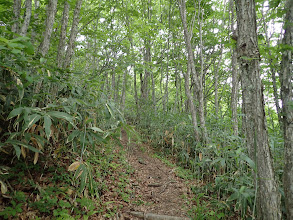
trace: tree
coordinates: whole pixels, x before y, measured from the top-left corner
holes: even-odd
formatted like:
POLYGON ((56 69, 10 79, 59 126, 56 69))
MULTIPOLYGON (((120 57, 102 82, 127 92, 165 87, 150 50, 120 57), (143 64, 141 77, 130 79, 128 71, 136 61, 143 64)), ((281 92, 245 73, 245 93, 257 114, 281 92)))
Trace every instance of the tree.
POLYGON ((63 16, 62 14, 61 26, 59 42, 57 54, 57 65, 60 69, 63 65, 65 48, 66 40, 67 24, 68 26, 69 12, 70 6, 68 2, 69 1, 65 1, 64 3, 63 16))
MULTIPOLYGON (((236 50, 233 46, 231 49, 232 53, 231 57, 232 75, 232 89, 231 100, 232 120, 233 132, 237 137, 238 133, 238 123, 237 113, 238 93, 239 84, 238 75, 238 71, 236 66, 237 62, 237 57, 236 50)), ((230 3, 231 22, 231 32, 236 35, 236 31, 234 29, 234 5, 233 0, 230 0, 229 5, 230 3)))
POLYGON ((285 203, 287 211, 287 219, 293 219, 293 155, 293 92, 292 88, 293 76, 292 54, 293 40, 293 4, 291 0, 287 0, 285 6, 286 13, 285 17, 284 26, 285 31, 282 44, 282 58, 280 75, 281 89, 282 109, 283 121, 284 143, 285 153, 284 176, 284 183, 285 203))
POLYGON ((38 53, 42 55, 44 57, 48 53, 50 46, 51 35, 53 30, 53 26, 55 21, 55 17, 57 8, 57 1, 59 0, 49 0, 49 4, 47 6, 46 18, 45 25, 45 30, 43 33, 43 40, 39 46, 38 51, 38 53))
POLYGON ((245 109, 245 126, 246 143, 250 157, 254 160, 256 165, 255 182, 257 193, 257 215, 258 219, 271 220, 281 219, 280 202, 280 197, 277 184, 275 179, 273 167, 273 162, 268 141, 267 129, 262 88, 259 68, 260 56, 258 47, 255 4, 254 0, 235 0, 236 7, 238 36, 237 41, 237 51, 242 83, 243 108, 245 109))
POLYGON ((28 33, 27 32, 30 22, 32 11, 32 0, 26 0, 25 5, 26 10, 25 13, 23 24, 20 30, 20 35, 24 36, 28 33))
POLYGON ((69 41, 66 52, 65 59, 63 64, 63 68, 67 68, 70 65, 72 57, 74 53, 75 43, 78 32, 78 27, 80 19, 80 12, 83 0, 77 0, 76 3, 75 9, 74 11, 72 24, 69 41))
POLYGON ((185 90, 188 101, 190 105, 193 125, 194 129, 194 131, 197 141, 199 138, 199 136, 197 124, 197 120, 195 106, 191 96, 189 86, 190 74, 192 74, 194 78, 194 84, 198 98, 199 106, 199 114, 201 125, 202 139, 203 137, 204 142, 207 141, 207 133, 205 125, 204 112, 203 105, 204 107, 203 99, 202 76, 197 74, 194 62, 194 54, 191 43, 191 34, 188 30, 187 26, 186 11, 186 7, 185 0, 178 0, 181 18, 184 34, 184 38, 186 46, 188 57, 187 71, 184 76, 185 80, 185 90))

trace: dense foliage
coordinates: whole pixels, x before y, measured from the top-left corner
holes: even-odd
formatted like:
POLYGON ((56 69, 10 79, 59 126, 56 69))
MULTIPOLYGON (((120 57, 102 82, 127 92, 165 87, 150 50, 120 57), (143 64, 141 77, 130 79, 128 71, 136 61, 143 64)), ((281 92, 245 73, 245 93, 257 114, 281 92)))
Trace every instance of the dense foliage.
MULTIPOLYGON (((125 163, 119 156, 112 153, 119 144, 120 129, 126 130, 129 136, 138 138, 134 130, 141 134, 142 140, 155 148, 160 156, 174 160, 178 165, 189 170, 188 177, 202 181, 201 187, 191 187, 197 198, 197 206, 189 213, 193 219, 204 219, 205 208, 214 212, 213 219, 219 219, 237 215, 244 219, 253 219, 256 215, 256 189, 254 178, 257 168, 255 161, 250 157, 246 147, 242 90, 239 86, 241 80, 236 63, 236 17, 233 1, 186 1, 186 20, 194 57, 195 74, 191 70, 183 27, 182 1, 168 0, 149 0, 95 1, 91 0, 57 1, 20 0, 10 1, 1 0, 0 15, 0 182, 2 195, 11 200, 5 210, 0 210, 0 214, 6 218, 19 214, 24 202, 30 200, 30 205, 43 214, 54 209, 54 217, 89 216, 96 212, 95 204, 87 197, 98 198, 105 189, 106 173, 115 168, 116 163, 125 163), (35 193, 41 198, 36 202, 14 187, 17 171, 33 181, 29 173, 46 167, 47 163, 56 164, 59 170, 45 170, 53 173, 51 178, 63 178, 68 185, 78 186, 80 196, 71 211, 62 213, 62 208, 72 206, 67 189, 50 187, 45 190, 35 183, 31 185, 40 191, 35 193), (51 195, 64 193, 66 199, 53 201, 51 195), (88 210, 79 210, 80 206, 86 206, 88 210), (199 100, 202 91, 203 103, 199 100)), ((274 160, 274 167, 282 198, 283 217, 286 218, 282 180, 284 163, 281 103, 279 74, 281 70, 282 51, 293 48, 280 42, 283 37, 282 24, 286 11, 284 7, 285 1, 256 1, 256 10, 258 30, 258 44, 261 58, 260 65, 270 149, 274 160)))

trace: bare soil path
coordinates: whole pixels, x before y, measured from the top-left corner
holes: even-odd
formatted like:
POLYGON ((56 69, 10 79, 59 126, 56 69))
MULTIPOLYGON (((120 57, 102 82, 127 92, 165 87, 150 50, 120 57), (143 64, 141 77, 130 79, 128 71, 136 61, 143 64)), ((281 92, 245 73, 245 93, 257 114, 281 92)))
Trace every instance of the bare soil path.
POLYGON ((127 144, 127 140, 123 136, 122 143, 123 145, 128 147, 128 162, 135 171, 130 178, 130 183, 129 183, 133 193, 128 207, 124 207, 120 219, 184 219, 188 217, 187 213, 188 205, 185 198, 189 197, 189 189, 183 179, 176 176, 174 169, 170 167, 157 158, 152 156, 154 154, 152 150, 149 146, 140 144, 127 144), (140 218, 134 216, 135 212, 139 212, 140 218), (170 216, 170 218, 166 218, 162 215, 170 216), (154 216, 158 214, 158 218, 154 216), (175 218, 180 217, 182 218, 175 218))

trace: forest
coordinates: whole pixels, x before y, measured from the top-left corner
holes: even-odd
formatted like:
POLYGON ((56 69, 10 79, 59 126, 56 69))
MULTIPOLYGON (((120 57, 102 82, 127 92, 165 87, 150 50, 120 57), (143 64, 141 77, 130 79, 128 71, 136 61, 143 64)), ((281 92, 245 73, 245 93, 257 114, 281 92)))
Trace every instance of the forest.
POLYGON ((292 62, 293 40, 293 2, 289 0, 51 0, 0 0, 0 219, 168 219, 255 219, 264 220, 293 219, 293 69, 292 62))

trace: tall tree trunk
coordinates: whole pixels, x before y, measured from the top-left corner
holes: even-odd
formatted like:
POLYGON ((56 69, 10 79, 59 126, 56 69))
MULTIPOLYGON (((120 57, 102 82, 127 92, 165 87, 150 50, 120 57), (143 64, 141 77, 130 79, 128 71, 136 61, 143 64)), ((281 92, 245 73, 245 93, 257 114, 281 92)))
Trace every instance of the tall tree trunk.
POLYGON ((37 33, 37 29, 38 21, 39 13, 36 11, 38 10, 40 5, 40 1, 39 0, 35 0, 34 3, 34 12, 35 10, 34 17, 34 23, 35 27, 33 29, 32 27, 31 38, 31 42, 34 43, 36 38, 37 33))
POLYGON ((30 22, 32 11, 32 0, 26 0, 25 5, 25 9, 26 9, 23 23, 21 28, 20 33, 21 36, 25 36, 27 33, 27 32, 30 22))
POLYGON ((215 82, 215 113, 217 118, 218 118, 219 108, 219 96, 218 92, 219 76, 219 71, 222 61, 223 55, 222 51, 223 53, 223 44, 221 44, 220 55, 219 61, 217 66, 214 65, 215 82))
POLYGON ((115 103, 118 103, 119 97, 119 88, 120 88, 119 84, 120 86, 121 74, 118 74, 118 79, 117 80, 115 94, 114 99, 115 103))
POLYGON ((121 97, 121 107, 123 113, 125 106, 126 91, 127 81, 127 70, 125 70, 123 76, 123 85, 121 97))
POLYGON ((154 111, 156 112, 156 94, 155 89, 156 91, 155 82, 154 75, 152 71, 151 75, 152 87, 152 103, 154 111))
MULTIPOLYGON (((137 118, 139 118, 139 103, 137 90, 137 86, 136 71, 135 64, 131 64, 131 69, 133 69, 133 75, 134 73, 133 80, 133 85, 134 95, 134 99, 136 106, 136 110, 137 118)), ((130 33, 129 32, 128 37, 130 44, 130 55, 131 59, 135 60, 134 51, 134 47, 133 42, 132 33, 130 33)), ((126 23, 128 31, 130 32, 131 30, 130 24, 129 17, 128 13, 126 13, 126 23)), ((128 6, 127 2, 125 6, 126 8, 127 11, 128 6)))
MULTIPOLYGON (((238 118, 237 109, 238 97, 239 83, 237 65, 237 56, 235 48, 232 45, 231 49, 232 55, 231 59, 232 73, 232 85, 231 104, 232 116, 232 120, 233 134, 236 136, 238 136, 239 131, 238 130, 238 118)), ((230 5, 231 21, 231 25, 230 27, 232 34, 236 34, 236 32, 234 29, 234 4, 233 0, 230 0, 230 5)))
POLYGON ((79 17, 82 4, 82 0, 77 0, 74 12, 72 24, 69 41, 66 52, 63 68, 66 68, 70 66, 71 60, 74 53, 75 43, 78 32, 78 27, 80 19, 80 17, 79 17))
POLYGON ((59 0, 49 0, 49 4, 47 6, 46 18, 45 25, 45 30, 43 33, 43 40, 39 46, 38 51, 38 53, 42 55, 44 58, 48 52, 50 45, 51 33, 52 35, 54 21, 57 7, 57 1, 59 0))
POLYGON ((67 0, 66 2, 65 0, 64 5, 63 13, 61 21, 61 27, 59 41, 57 55, 57 65, 60 69, 63 65, 64 56, 65 50, 66 38, 67 28, 69 16, 69 12, 70 6, 67 0))
POLYGON ((14 16, 13 21, 14 19, 13 23, 14 22, 12 26, 12 32, 17 33, 19 33, 19 21, 20 17, 21 5, 21 0, 14 0, 13 10, 14 16))
POLYGON ((238 37, 237 41, 238 57, 242 79, 243 93, 246 122, 246 131, 247 145, 250 157, 254 159, 257 167, 256 177, 257 183, 257 218, 264 220, 276 220, 281 219, 280 202, 280 196, 274 174, 273 165, 273 160, 271 156, 268 140, 267 128, 264 107, 263 92, 262 90, 259 66, 260 54, 259 55, 256 27, 256 17, 255 4, 254 0, 235 0, 236 8, 238 37))
POLYGON ((285 32, 282 44, 287 46, 282 52, 282 58, 280 75, 281 89, 282 109, 283 119, 284 141, 285 154, 284 175, 284 181, 285 203, 287 211, 287 219, 293 219, 293 92, 292 88, 293 74, 292 56, 293 38, 293 5, 291 0, 287 0, 285 6, 286 14, 285 18, 284 25, 285 32))
POLYGON ((137 118, 139 118, 139 103, 137 89, 137 84, 136 73, 136 69, 134 64, 133 69, 134 76, 133 78, 134 82, 133 80, 134 97, 135 102, 136 106, 137 114, 137 118))
POLYGON ((191 94, 189 86, 190 74, 190 67, 188 63, 187 70, 188 71, 184 74, 185 84, 185 91, 187 98, 187 102, 188 102, 191 114, 193 127, 194 131, 195 138, 197 142, 200 142, 200 135, 198 129, 197 119, 195 105, 193 101, 192 95, 191 94))
POLYGON ((273 84, 273 90, 274 100, 277 112, 279 124, 281 129, 282 129, 282 120, 280 108, 279 102, 279 98, 277 86, 276 77, 276 70, 274 66, 273 61, 272 54, 270 48, 270 40, 268 35, 267 26, 265 22, 265 15, 263 11, 264 7, 264 5, 263 4, 262 15, 262 19, 263 27, 265 35, 266 45, 268 50, 268 54, 267 58, 271 72, 273 84))
MULTIPOLYGON (((188 69, 189 67, 191 73, 194 77, 195 78, 194 85, 196 87, 197 91, 198 100, 199 106, 199 110, 198 108, 200 121, 202 136, 203 142, 207 142, 207 133, 205 125, 204 112, 204 105, 202 83, 202 75, 198 76, 196 72, 194 61, 194 54, 192 48, 190 34, 187 28, 186 11, 185 0, 178 0, 180 9, 180 13, 184 32, 184 36, 185 40, 186 48, 188 55, 188 69)), ((191 111, 195 111, 191 114, 196 116, 195 107, 196 106, 192 106, 191 111)), ((193 125, 197 124, 198 123, 194 121, 195 117, 193 117, 193 125)), ((189 82, 189 77, 188 80, 185 76, 185 83, 189 82)), ((194 102, 190 100, 190 105, 194 102)), ((196 130, 199 128, 193 128, 196 130)), ((188 98, 192 99, 191 96, 188 98)), ((189 91, 189 86, 188 89, 189 91)))
POLYGON ((116 75, 114 69, 113 70, 111 76, 111 83, 112 97, 113 100, 116 101, 116 75))
MULTIPOLYGON (((207 132, 205 124, 205 114, 204 107, 205 105, 203 91, 203 79, 204 75, 203 58, 203 46, 202 31, 203 13, 202 9, 200 5, 201 4, 201 0, 198 3, 198 18, 199 28, 200 48, 200 61, 201 67, 200 76, 196 80, 200 81, 198 83, 198 88, 197 86, 198 92, 197 91, 198 97, 198 105, 199 103, 198 110, 199 116, 202 133, 203 139, 205 143, 207 140, 207 132)), ((196 74, 195 68, 194 66, 194 70, 193 74, 196 74)), ((192 60, 193 62, 194 64, 194 60, 192 60)))
POLYGON ((148 98, 148 84, 150 73, 150 69, 151 55, 150 40, 145 40, 145 45, 144 60, 144 64, 145 68, 144 75, 142 78, 141 85, 141 95, 142 101, 146 101, 148 98))

